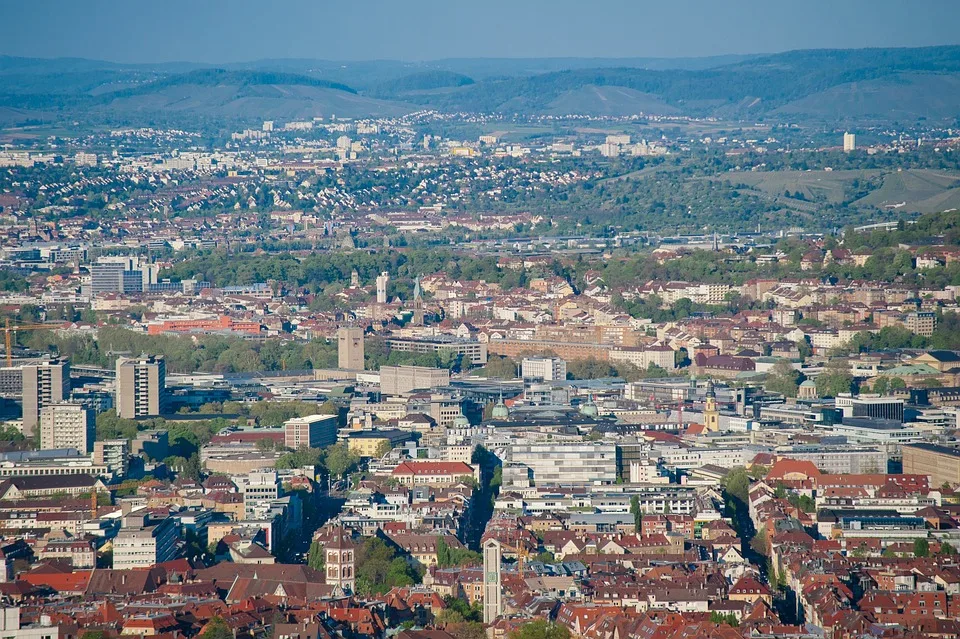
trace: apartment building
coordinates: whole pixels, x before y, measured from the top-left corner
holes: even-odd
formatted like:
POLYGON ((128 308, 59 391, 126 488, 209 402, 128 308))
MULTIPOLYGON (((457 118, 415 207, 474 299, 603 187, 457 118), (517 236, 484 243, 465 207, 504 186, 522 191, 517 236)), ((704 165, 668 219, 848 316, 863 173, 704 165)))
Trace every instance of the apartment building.
POLYGON ((131 514, 124 517, 122 526, 113 542, 113 569, 118 570, 137 568, 147 568, 159 563, 174 559, 177 552, 178 528, 173 517, 155 520, 146 514, 131 514))
POLYGON ((55 359, 26 365, 22 369, 23 417, 23 432, 28 437, 32 436, 39 422, 40 412, 43 407, 51 404, 64 402, 69 398, 70 388, 70 369, 69 362, 64 359, 55 359))
POLYGON ((162 356, 145 356, 135 358, 118 358, 116 365, 116 410, 119 417, 129 419, 153 416, 159 416, 165 407, 165 380, 166 374, 165 361, 162 356))
POLYGON ((44 450, 73 448, 84 453, 89 453, 93 448, 95 436, 95 417, 94 412, 80 404, 72 403, 55 403, 43 407, 40 412, 40 448, 44 450))
POLYGON ((527 466, 533 472, 533 479, 537 485, 554 484, 611 484, 617 481, 617 449, 615 444, 586 442, 582 443, 545 443, 515 444, 511 450, 511 461, 527 466))

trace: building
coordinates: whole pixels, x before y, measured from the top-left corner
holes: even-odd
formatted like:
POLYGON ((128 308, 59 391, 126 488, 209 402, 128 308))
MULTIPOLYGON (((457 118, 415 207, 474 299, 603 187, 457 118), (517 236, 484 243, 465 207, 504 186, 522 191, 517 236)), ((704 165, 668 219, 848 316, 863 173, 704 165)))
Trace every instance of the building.
POLYGON ((129 419, 160 415, 165 406, 166 385, 165 380, 165 359, 161 356, 144 356, 137 358, 118 358, 116 365, 116 412, 119 417, 129 419))
POLYGON ((376 284, 377 304, 387 304, 387 289, 389 282, 389 274, 384 271, 376 278, 376 284))
POLYGON ((566 380, 567 370, 566 362, 562 359, 558 358, 538 357, 528 357, 523 359, 521 364, 522 378, 525 380, 537 380, 545 382, 566 380))
POLYGON ((533 478, 537 486, 549 484, 614 484, 617 479, 617 452, 616 445, 603 443, 546 443, 514 444, 511 449, 511 461, 528 467, 533 473, 533 478))
POLYGON ((372 430, 365 430, 353 431, 348 434, 348 449, 362 458, 379 458, 387 447, 394 448, 408 441, 416 440, 421 434, 405 430, 396 429, 384 430, 376 429, 372 430))
POLYGON ((325 580, 327 584, 339 587, 344 593, 352 593, 355 586, 355 545, 350 537, 343 528, 336 528, 330 538, 324 543, 325 567, 325 580))
POLYGON ((45 405, 64 402, 69 398, 70 388, 70 368, 68 360, 53 359, 22 367, 23 419, 23 434, 28 437, 32 436, 39 420, 41 410, 45 405))
POLYGON ((337 423, 338 419, 336 415, 316 415, 294 418, 284 422, 284 443, 287 448, 296 450, 302 448, 320 448, 336 443, 337 437, 337 423))
POLYGON ((502 551, 500 542, 495 539, 484 540, 482 549, 483 557, 483 623, 489 625, 503 613, 501 577, 502 565, 501 567, 502 551))
POLYGON ((904 425, 896 420, 890 420, 862 417, 845 418, 841 424, 836 424, 831 427, 832 434, 845 436, 848 442, 868 444, 878 446, 883 445, 891 456, 897 456, 902 445, 913 443, 921 440, 921 431, 904 425))
POLYGON ((851 152, 856 150, 856 137, 854 133, 845 132, 843 138, 843 150, 846 152, 851 152))
POLYGON ((904 400, 887 397, 854 397, 846 395, 840 395, 835 400, 837 409, 841 409, 845 418, 853 417, 857 419, 861 417, 896 421, 902 423, 904 418, 904 400))
POLYGON ((240 486, 240 491, 243 496, 244 509, 247 519, 255 519, 257 514, 258 510, 279 498, 281 494, 281 485, 277 472, 270 470, 249 472, 246 476, 247 481, 240 486))
POLYGON ((173 517, 155 520, 146 514, 128 514, 123 519, 123 524, 113 542, 113 569, 118 570, 150 567, 156 564, 174 559, 177 553, 178 528, 173 517))
POLYGON ((45 406, 40 411, 40 448, 47 450, 55 449, 74 448, 81 452, 88 453, 93 449, 96 429, 94 411, 75 403, 58 403, 45 406))
POLYGON ((925 443, 916 443, 903 446, 903 472, 907 474, 916 474, 929 476, 931 487, 939 487, 945 484, 953 486, 960 485, 960 449, 925 443))
POLYGON ((719 412, 714 387, 711 382, 708 386, 706 393, 705 407, 703 412, 704 426, 708 432, 719 432, 719 412))
POLYGON ((93 445, 93 459, 96 464, 104 465, 114 476, 125 476, 129 470, 128 459, 130 452, 130 445, 128 440, 124 439, 115 439, 111 440, 95 441, 93 445))
POLYGON ((937 317, 935 312, 929 311, 908 312, 904 319, 904 325, 906 329, 916 334, 927 337, 931 336, 936 328, 937 322, 937 317))
POLYGON ((450 486, 461 482, 466 478, 475 478, 474 470, 470 465, 460 462, 420 461, 406 461, 401 463, 392 471, 391 476, 405 486, 450 486))
POLYGON ((775 449, 778 457, 812 462, 822 472, 832 474, 873 474, 886 472, 888 465, 888 455, 886 451, 876 447, 838 446, 812 445, 802 445, 788 446, 775 449))
POLYGON ((475 366, 481 366, 487 363, 487 344, 476 341, 459 339, 451 337, 442 337, 438 336, 431 339, 397 338, 388 339, 388 346, 393 350, 423 354, 442 353, 462 357, 465 362, 475 366))
POLYGON ((5 605, 0 608, 0 639, 68 639, 79 635, 77 625, 70 626, 66 625, 60 626, 50 625, 50 617, 42 618, 39 623, 26 624, 21 621, 20 608, 17 606, 5 605))
POLYGON ((341 327, 338 332, 338 366, 340 369, 353 370, 364 370, 364 333, 362 328, 356 327, 341 327))
POLYGON ((82 454, 74 448, 67 449, 28 451, 13 451, 0 453, 0 479, 11 477, 35 477, 55 475, 89 475, 95 477, 106 476, 111 474, 106 466, 90 456, 82 454))
POLYGON ((400 395, 409 393, 416 390, 424 390, 449 386, 450 382, 450 373, 448 369, 443 369, 415 366, 382 366, 380 370, 380 383, 381 393, 388 395, 400 395))

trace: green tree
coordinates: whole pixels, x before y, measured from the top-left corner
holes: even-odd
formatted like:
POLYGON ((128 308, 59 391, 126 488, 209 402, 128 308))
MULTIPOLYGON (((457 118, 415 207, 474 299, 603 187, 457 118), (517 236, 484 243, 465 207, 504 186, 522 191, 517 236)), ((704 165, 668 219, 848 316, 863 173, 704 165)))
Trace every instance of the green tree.
POLYGON ((914 540, 913 547, 914 556, 920 558, 928 557, 930 553, 929 541, 924 538, 918 538, 914 540))
POLYGON ((722 481, 722 485, 726 491, 728 493, 742 502, 747 504, 749 493, 750 479, 748 474, 744 468, 738 466, 729 471, 722 481))
POLYGON ((882 395, 886 395, 889 389, 889 380, 885 375, 877 377, 872 386, 873 392, 882 395))
POLYGON ((836 359, 830 361, 823 370, 816 378, 816 386, 819 396, 824 397, 835 397, 840 394, 851 392, 853 384, 853 378, 849 370, 849 366, 845 360, 841 359, 836 359))
POLYGON ((325 454, 325 465, 332 478, 338 478, 342 477, 355 468, 360 461, 358 456, 349 450, 347 443, 343 442, 339 442, 327 448, 325 454))
POLYGON ((311 544, 308 553, 307 565, 312 568, 321 572, 325 571, 325 561, 324 548, 320 545, 318 541, 314 540, 311 544))
POLYGON ((632 495, 630 501, 630 513, 633 515, 635 524, 635 532, 640 533, 642 529, 642 514, 639 497, 638 495, 632 495))
POLYGON ((234 639, 233 633, 230 627, 222 617, 216 616, 211 619, 204 627, 203 631, 199 635, 200 639, 234 639))
POLYGON ((788 359, 779 359, 774 365, 771 370, 764 385, 765 389, 770 392, 778 393, 786 397, 796 397, 798 392, 799 384, 799 373, 793 367, 788 359))
POLYGON ((509 633, 508 639, 569 639, 570 635, 569 630, 564 626, 544 620, 535 620, 520 627, 520 628, 509 633))

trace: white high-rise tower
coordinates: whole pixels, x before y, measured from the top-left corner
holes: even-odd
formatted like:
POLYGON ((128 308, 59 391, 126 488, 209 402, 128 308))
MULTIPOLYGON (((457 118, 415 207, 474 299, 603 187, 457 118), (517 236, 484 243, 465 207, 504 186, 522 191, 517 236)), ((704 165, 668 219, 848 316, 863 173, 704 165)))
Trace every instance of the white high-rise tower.
POLYGON ((387 304, 387 288, 389 281, 389 275, 385 270, 376 278, 377 300, 377 304, 387 304))

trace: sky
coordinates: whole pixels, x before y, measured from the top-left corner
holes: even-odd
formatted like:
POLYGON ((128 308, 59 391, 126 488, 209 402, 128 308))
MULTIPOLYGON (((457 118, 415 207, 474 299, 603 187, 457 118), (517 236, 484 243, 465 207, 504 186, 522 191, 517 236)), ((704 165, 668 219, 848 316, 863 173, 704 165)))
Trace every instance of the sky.
POLYGON ((688 57, 744 53, 765 53, 804 48, 847 48, 960 44, 960 4, 955 0, 233 0, 0 0, 0 54, 31 57, 80 57, 128 63, 186 61, 209 63, 248 61, 269 58, 306 58, 336 60, 394 59, 416 61, 456 57, 688 57))

